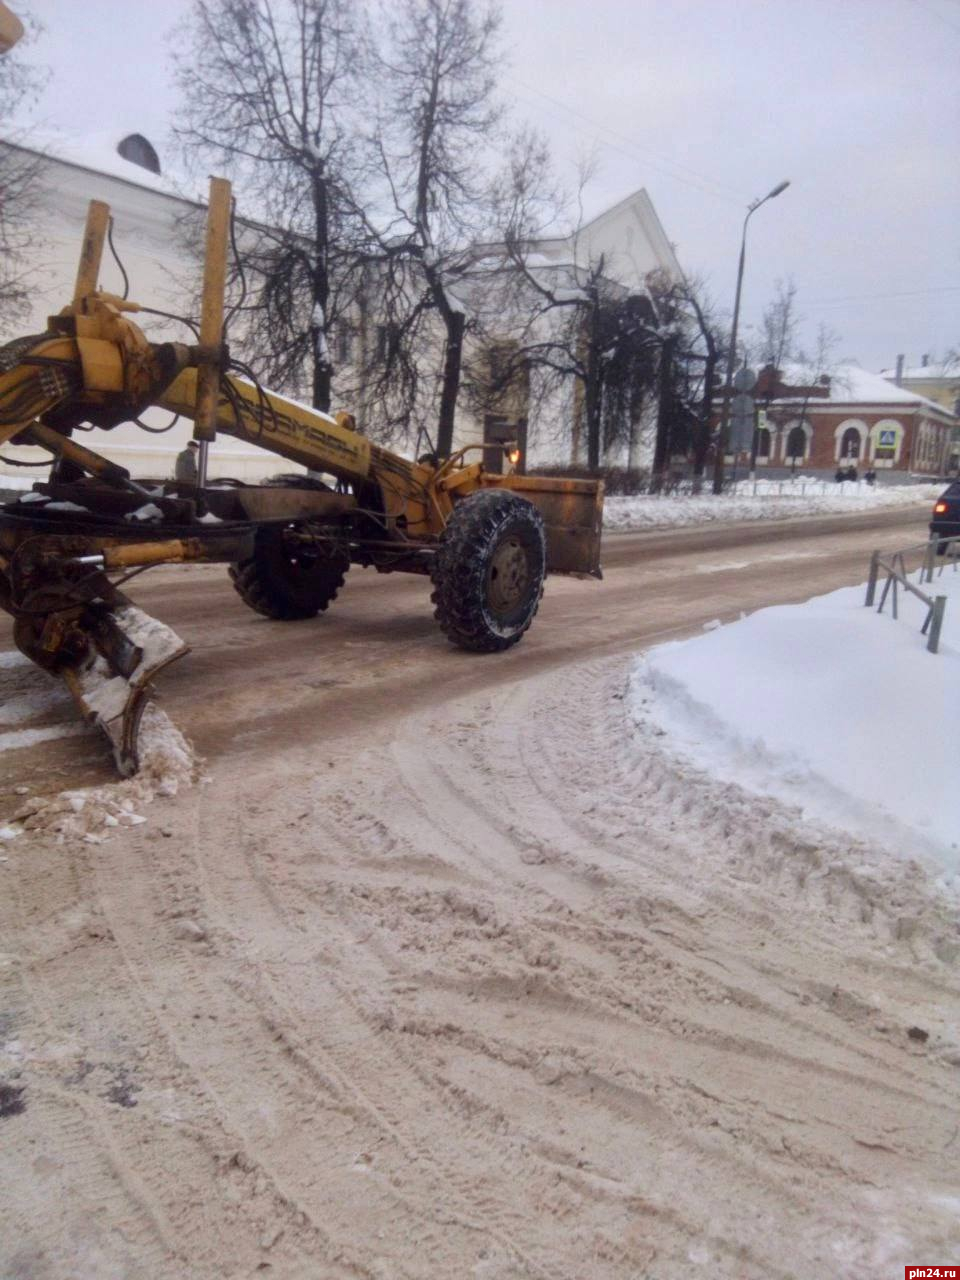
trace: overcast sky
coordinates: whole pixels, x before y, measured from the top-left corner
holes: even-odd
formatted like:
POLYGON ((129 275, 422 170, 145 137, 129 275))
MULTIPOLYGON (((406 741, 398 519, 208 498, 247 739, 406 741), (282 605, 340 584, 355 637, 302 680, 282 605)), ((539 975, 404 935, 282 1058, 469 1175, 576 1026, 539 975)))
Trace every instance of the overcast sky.
MULTIPOLYGON (((703 273, 717 301, 732 310, 740 230, 747 203, 787 177, 792 187, 757 213, 750 224, 742 324, 755 325, 780 276, 794 278, 808 346, 819 321, 826 321, 842 335, 839 353, 877 370, 904 352, 910 363, 960 344, 960 0, 504 0, 504 93, 517 115, 545 130, 568 177, 579 154, 597 147, 600 167, 588 200, 593 212, 644 186, 686 271, 703 273)), ((175 103, 171 85, 169 32, 188 0, 31 0, 30 7, 47 28, 30 57, 54 71, 38 112, 48 124, 76 135, 85 120, 97 131, 114 126, 147 134, 162 153, 175 103)))

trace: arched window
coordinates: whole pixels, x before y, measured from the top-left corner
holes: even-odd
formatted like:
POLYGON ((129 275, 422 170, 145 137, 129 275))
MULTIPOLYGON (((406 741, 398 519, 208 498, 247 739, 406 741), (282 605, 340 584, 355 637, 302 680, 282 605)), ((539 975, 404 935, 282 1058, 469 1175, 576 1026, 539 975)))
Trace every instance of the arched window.
POLYGON ((834 431, 835 448, 834 452, 836 461, 849 464, 860 461, 865 455, 865 445, 868 435, 868 428, 865 422, 858 418, 849 418, 841 421, 834 431))
POLYGON ((859 461, 861 441, 860 434, 856 427, 848 427, 841 438, 840 460, 853 461, 859 461))
POLYGON ((795 460, 802 461, 806 455, 807 436, 802 425, 797 424, 790 431, 787 437, 785 455, 787 459, 791 461, 795 460))

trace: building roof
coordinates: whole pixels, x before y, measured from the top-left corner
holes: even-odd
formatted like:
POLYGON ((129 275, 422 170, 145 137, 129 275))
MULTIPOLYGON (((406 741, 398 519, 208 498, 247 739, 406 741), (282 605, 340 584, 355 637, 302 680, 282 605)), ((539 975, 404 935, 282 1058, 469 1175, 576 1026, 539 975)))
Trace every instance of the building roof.
POLYGON ((135 129, 116 128, 106 131, 86 132, 82 135, 73 135, 60 130, 31 130, 21 138, 2 141, 46 158, 107 176, 165 195, 191 202, 204 198, 192 190, 193 184, 183 175, 172 170, 160 155, 161 173, 155 173, 120 154, 116 148, 124 140, 138 135, 135 129))
MULTIPOLYGON (((954 361, 937 361, 922 365, 905 367, 900 375, 902 379, 911 380, 960 382, 960 362, 954 361)), ((897 375, 896 368, 887 368, 880 371, 881 376, 888 379, 895 379, 897 375)))
MULTIPOLYGON (((941 405, 904 387, 895 385, 882 376, 863 369, 856 364, 842 364, 831 370, 829 392, 826 396, 811 397, 806 401, 809 408, 828 405, 890 406, 895 408, 910 406, 926 408, 951 418, 955 417, 941 405)), ((801 365, 786 365, 781 373, 785 384, 803 385, 815 381, 809 369, 801 365)), ((778 397, 778 402, 801 402, 803 397, 778 397)))

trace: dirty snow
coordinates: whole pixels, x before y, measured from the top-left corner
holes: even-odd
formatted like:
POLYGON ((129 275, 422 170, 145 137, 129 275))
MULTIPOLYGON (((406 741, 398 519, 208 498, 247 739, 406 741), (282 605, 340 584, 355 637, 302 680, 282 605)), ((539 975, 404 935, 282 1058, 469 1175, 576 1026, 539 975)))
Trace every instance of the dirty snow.
MULTIPOLYGON (((23 798, 14 813, 5 819, 3 840, 12 840, 24 832, 51 833, 58 837, 79 836, 98 843, 116 826, 136 825, 144 820, 138 811, 158 796, 173 796, 197 780, 199 768, 193 749, 162 709, 150 702, 143 711, 138 742, 141 767, 135 778, 85 790, 69 789, 58 794, 30 796, 26 786, 15 786, 12 793, 23 798)), ((16 649, 0 653, 0 726, 12 726, 0 735, 0 755, 56 739, 95 733, 80 720, 75 703, 62 683, 36 667, 16 649)), ((118 612, 118 619, 132 639, 153 661, 168 654, 174 642, 182 644, 170 629, 131 606, 118 612)), ((126 680, 106 678, 94 687, 88 680, 89 701, 102 709, 108 718, 122 708, 129 690, 126 680), (115 693, 113 704, 106 697, 107 691, 115 693)), ((11 757, 3 761, 5 777, 11 777, 11 757)), ((98 657, 95 666, 104 669, 103 660, 98 657)))
POLYGON ((59 738, 73 736, 84 732, 84 725, 77 723, 59 723, 53 726, 34 728, 23 728, 0 734, 0 753, 23 748, 59 738))
POLYGON ((638 732, 664 731, 667 743, 716 777, 798 807, 805 818, 836 826, 908 858, 932 858, 960 886, 960 795, 955 780, 960 704, 960 572, 949 566, 922 589, 948 598, 939 654, 930 654, 920 630, 927 607, 910 595, 899 598, 899 620, 893 620, 889 599, 882 615, 864 605, 864 588, 842 589, 801 604, 769 608, 696 637, 654 648, 640 659, 633 674, 630 697, 638 732))
MULTIPOLYGON (((698 577, 659 599, 649 563, 638 556, 628 603, 608 578, 591 607, 580 584, 561 583, 551 602, 554 632, 581 627, 581 650, 558 662, 547 631, 496 670, 417 638, 389 663, 344 611, 342 643, 328 645, 320 688, 307 688, 294 637, 270 642, 275 661, 216 705, 226 747, 215 785, 162 806, 167 824, 125 824, 148 809, 107 810, 98 826, 94 800, 69 793, 54 820, 91 824, 78 839, 25 835, 0 849, 0 985, 10 1017, 0 1028, 0 1072, 18 1112, 0 1124, 0 1273, 105 1276, 208 1280, 251 1275, 583 1280, 702 1277, 749 1280, 900 1274, 910 1260, 948 1258, 956 1240, 955 1127, 960 1108, 956 913, 919 865, 803 821, 796 808, 715 779, 669 750, 667 735, 632 733, 626 686, 637 636, 711 617, 698 577), (256 753, 235 747, 252 730, 256 753), (621 650, 597 656, 612 634, 621 650)), ((217 608, 204 640, 223 649, 237 642, 237 614, 217 608)), ((379 580, 380 616, 403 616, 406 586, 379 580)), ((208 692, 189 706, 197 725, 217 702, 208 692)), ((206 585, 208 571, 171 569, 170 578, 206 585)), ((782 598, 783 578, 769 574, 770 598, 782 598)))
POLYGON ((841 484, 818 481, 760 481, 743 483, 735 493, 719 495, 647 495, 606 497, 604 505, 604 527, 609 531, 626 531, 656 527, 791 518, 800 516, 860 513, 880 508, 897 507, 935 501, 943 490, 942 482, 871 487, 861 483, 841 484))
POLYGON ((153 702, 143 710, 138 741, 140 769, 136 777, 96 788, 63 791, 53 797, 34 797, 26 800, 14 813, 11 825, 12 831, 49 832, 60 838, 81 837, 90 843, 100 843, 108 837, 112 828, 139 825, 147 820, 138 811, 159 796, 172 797, 197 780, 199 765, 192 748, 164 711, 153 702))

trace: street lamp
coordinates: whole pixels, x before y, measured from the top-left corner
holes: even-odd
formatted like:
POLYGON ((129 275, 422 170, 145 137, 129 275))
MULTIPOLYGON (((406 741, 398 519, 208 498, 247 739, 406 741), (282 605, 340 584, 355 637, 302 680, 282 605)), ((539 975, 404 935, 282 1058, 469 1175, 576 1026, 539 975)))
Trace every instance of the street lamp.
POLYGON ((715 495, 722 492, 724 469, 724 461, 729 439, 729 426, 732 384, 736 352, 740 305, 744 270, 747 227, 750 218, 763 204, 782 193, 790 184, 789 180, 784 180, 776 186, 764 197, 753 201, 749 206, 743 225, 730 346, 723 395, 722 417, 715 461, 713 488, 715 495))

